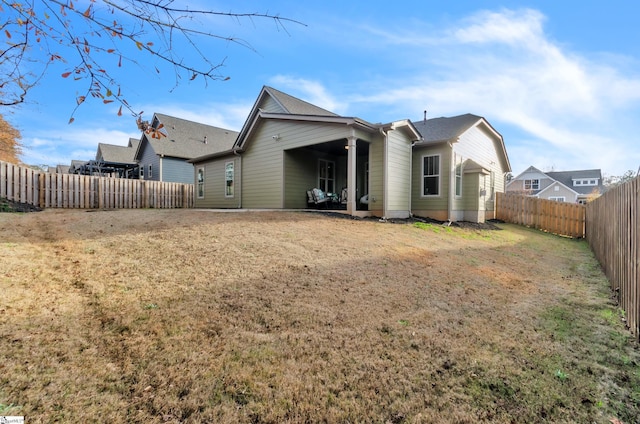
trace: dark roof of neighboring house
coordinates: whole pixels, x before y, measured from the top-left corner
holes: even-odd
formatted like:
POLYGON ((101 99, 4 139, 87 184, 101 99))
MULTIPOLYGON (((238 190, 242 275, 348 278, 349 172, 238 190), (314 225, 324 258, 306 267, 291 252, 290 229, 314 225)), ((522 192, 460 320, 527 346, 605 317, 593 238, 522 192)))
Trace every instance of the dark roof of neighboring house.
POLYGON ((153 115, 165 126, 160 131, 166 135, 166 137, 154 138, 149 134, 142 134, 152 147, 156 154, 179 158, 190 159, 201 156, 229 150, 231 149, 237 137, 238 132, 195 122, 162 114, 157 113, 153 115))
POLYGON ((439 142, 452 140, 458 137, 467 130, 478 122, 482 117, 471 114, 466 114, 452 117, 442 117, 416 121, 412 121, 414 125, 423 137, 425 142, 439 142))
POLYGON ((276 102, 290 114, 301 115, 328 116, 340 116, 332 112, 302 100, 280 91, 272 87, 264 86, 264 90, 269 93, 276 102))
POLYGON ((79 168, 87 163, 87 161, 79 160, 73 160, 72 159, 71 164, 68 170, 68 173, 75 173, 75 170, 79 168))
POLYGON ((128 146, 134 150, 134 156, 135 154, 135 150, 136 152, 140 142, 140 139, 133 138, 129 138, 128 146))
POLYGON ((60 164, 56 166, 56 173, 60 173, 65 174, 69 173, 70 166, 68 165, 62 165, 60 164))
POLYGON ((590 194, 596 187, 601 193, 603 190, 603 183, 600 169, 592 169, 590 170, 580 170, 556 172, 545 172, 546 175, 568 187, 580 194, 590 194), (577 179, 598 179, 598 186, 574 186, 573 181, 577 179))
MULTIPOLYGON (((132 147, 115 145, 103 143, 98 143, 98 149, 100 154, 103 162, 118 163, 135 163, 134 157, 136 149, 132 147)), ((97 156, 95 160, 100 160, 97 156)))

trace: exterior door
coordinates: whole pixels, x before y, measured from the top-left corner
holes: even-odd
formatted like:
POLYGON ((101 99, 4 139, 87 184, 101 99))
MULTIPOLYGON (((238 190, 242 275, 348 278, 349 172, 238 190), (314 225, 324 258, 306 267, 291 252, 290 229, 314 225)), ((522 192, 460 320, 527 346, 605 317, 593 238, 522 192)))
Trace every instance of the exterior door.
POLYGON ((322 159, 319 159, 318 166, 318 188, 322 190, 327 193, 335 193, 335 164, 334 162, 322 159))

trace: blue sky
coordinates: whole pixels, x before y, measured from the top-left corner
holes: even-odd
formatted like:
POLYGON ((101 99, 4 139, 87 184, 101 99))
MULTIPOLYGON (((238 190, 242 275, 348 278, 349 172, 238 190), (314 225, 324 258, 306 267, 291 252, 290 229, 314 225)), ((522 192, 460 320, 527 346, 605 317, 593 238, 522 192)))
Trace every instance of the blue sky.
MULTIPOLYGON (((503 137, 515 176, 532 164, 543 171, 600 168, 605 175, 618 175, 640 167, 640 145, 637 139, 640 108, 640 28, 635 21, 640 14, 640 2, 613 0, 606 2, 549 1, 411 1, 382 2, 326 1, 300 2, 272 1, 203 2, 205 8, 239 12, 270 12, 302 22, 307 25, 286 24, 286 31, 267 20, 240 21, 224 18, 211 23, 217 33, 239 37, 249 42, 255 51, 224 42, 200 46, 214 62, 225 60, 222 72, 231 78, 223 82, 184 81, 175 88, 175 77, 168 69, 157 75, 153 59, 140 55, 141 66, 128 65, 120 80, 127 101, 148 119, 156 112, 239 131, 262 86, 266 84, 340 114, 379 123, 402 119, 421 120, 426 109, 430 118, 470 113, 485 117, 503 137)), ((87 100, 79 109, 72 124, 68 124, 77 96, 85 87, 59 76, 69 67, 56 64, 25 104, 4 117, 22 132, 24 148, 22 160, 30 164, 67 164, 73 159, 93 159, 99 142, 125 145, 130 137, 140 137, 132 116, 116 117, 117 107, 87 100)), ((197 2, 190 1, 190 7, 197 8, 197 2)))

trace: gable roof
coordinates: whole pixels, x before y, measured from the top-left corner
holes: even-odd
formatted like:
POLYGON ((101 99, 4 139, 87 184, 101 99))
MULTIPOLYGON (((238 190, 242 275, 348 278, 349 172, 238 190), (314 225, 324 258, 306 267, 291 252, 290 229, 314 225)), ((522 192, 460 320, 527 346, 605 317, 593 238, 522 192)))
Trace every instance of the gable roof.
POLYGON ((481 117, 470 113, 452 117, 442 117, 429 119, 414 122, 414 124, 422 136, 425 142, 435 143, 437 142, 454 141, 467 130, 478 124, 481 120, 485 122, 488 127, 493 128, 481 117))
POLYGON ((135 151, 137 151, 138 146, 140 142, 140 139, 133 138, 129 138, 128 147, 132 148, 134 151, 134 155, 135 153, 135 151))
POLYGON ((122 146, 103 143, 98 143, 98 149, 96 155, 96 160, 102 160, 103 162, 118 163, 135 163, 134 157, 136 150, 131 147, 127 146, 122 146))
MULTIPOLYGON (((507 187, 512 184, 516 184, 516 181, 520 182, 525 178, 522 178, 525 174, 536 173, 551 179, 555 183, 559 183, 575 193, 584 195, 591 194, 596 189, 602 193, 604 190, 601 171, 600 169, 561 171, 557 172, 553 171, 549 172, 543 172, 533 166, 530 166, 507 184, 507 187), (573 181, 577 179, 596 179, 599 183, 596 185, 582 185, 574 186, 573 181)), ((532 195, 537 195, 548 188, 532 191, 532 195)))
POLYGON ((589 170, 580 170, 556 172, 547 172, 546 175, 555 180, 570 188, 574 191, 580 194, 588 194, 592 193, 594 189, 598 189, 602 193, 603 189, 601 170, 599 169, 591 169, 589 170), (592 186, 584 185, 574 186, 573 181, 577 179, 594 179, 598 181, 597 186, 592 186))
POLYGON ((511 171, 511 167, 503 137, 499 132, 494 129, 484 117, 479 116, 469 113, 452 117, 441 117, 413 122, 415 127, 422 136, 422 140, 415 145, 420 146, 448 142, 457 142, 459 137, 473 127, 482 126, 490 133, 498 144, 495 146, 503 162, 503 169, 506 171, 511 171))
POLYGON ((567 191, 572 192, 576 195, 577 195, 581 194, 576 190, 570 186, 568 186, 559 181, 553 181, 551 184, 543 189, 535 191, 534 193, 536 196, 540 196, 542 194, 547 191, 550 191, 553 187, 557 186, 564 187, 567 191))
POLYGON ((299 115, 330 116, 340 116, 332 112, 290 95, 268 86, 264 86, 262 91, 258 98, 258 104, 262 97, 262 92, 268 93, 278 104, 282 108, 285 113, 299 115))
POLYGON ((233 147, 233 150, 243 150, 245 144, 257 123, 261 118, 283 119, 301 121, 326 122, 358 126, 368 131, 377 131, 378 126, 358 118, 352 117, 344 117, 300 99, 282 92, 272 87, 267 86, 263 86, 241 130, 233 147), (268 99, 273 100, 277 105, 279 110, 265 111, 260 107, 266 104, 268 99))
MULTIPOLYGON (((157 127, 160 123, 164 125, 161 130, 167 137, 154 138, 149 134, 143 133, 141 140, 145 141, 150 144, 156 154, 183 159, 189 159, 218 152, 230 150, 236 140, 238 133, 234 131, 158 113, 154 113, 153 126, 157 127)), ((135 157, 139 156, 141 143, 137 149, 135 157)))

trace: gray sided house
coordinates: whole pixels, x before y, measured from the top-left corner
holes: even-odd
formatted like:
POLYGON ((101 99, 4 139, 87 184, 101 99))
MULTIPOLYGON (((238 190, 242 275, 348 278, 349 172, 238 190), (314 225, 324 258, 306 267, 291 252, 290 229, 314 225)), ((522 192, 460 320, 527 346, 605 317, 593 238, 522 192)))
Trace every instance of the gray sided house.
POLYGON ((237 137, 237 132, 157 113, 153 117, 150 126, 158 131, 143 132, 136 150, 134 157, 140 168, 140 179, 156 181, 173 182, 193 184, 193 165, 187 161, 194 158, 222 151, 229 151, 237 137))
POLYGON ((531 166, 510 181, 507 186, 507 192, 516 193, 520 193, 539 198, 550 200, 573 203, 585 203, 591 198, 597 197, 602 194, 605 190, 600 169, 579 170, 556 172, 543 172, 532 166, 531 166))
POLYGON ((429 120, 422 130, 408 120, 400 120, 384 124, 374 124, 358 118, 341 116, 266 86, 261 91, 236 141, 227 151, 206 155, 193 159, 196 185, 196 208, 252 208, 301 209, 309 207, 306 191, 315 188, 340 195, 341 206, 350 215, 389 218, 406 218, 413 214, 427 217, 465 219, 463 206, 477 205, 481 210, 468 216, 483 220, 490 200, 486 193, 480 193, 480 184, 490 189, 489 178, 479 178, 496 172, 493 189, 502 189, 504 183, 496 182, 510 169, 501 137, 481 117, 475 117, 463 131, 448 132, 444 138, 436 140, 423 137, 422 131, 429 136, 429 120), (459 182, 469 186, 468 198, 453 199, 457 204, 450 204, 447 190, 453 189, 454 162, 464 160, 467 173, 459 182), (492 150, 468 157, 466 152, 479 146, 492 150), (453 155, 450 144, 460 145, 460 151, 453 155))

